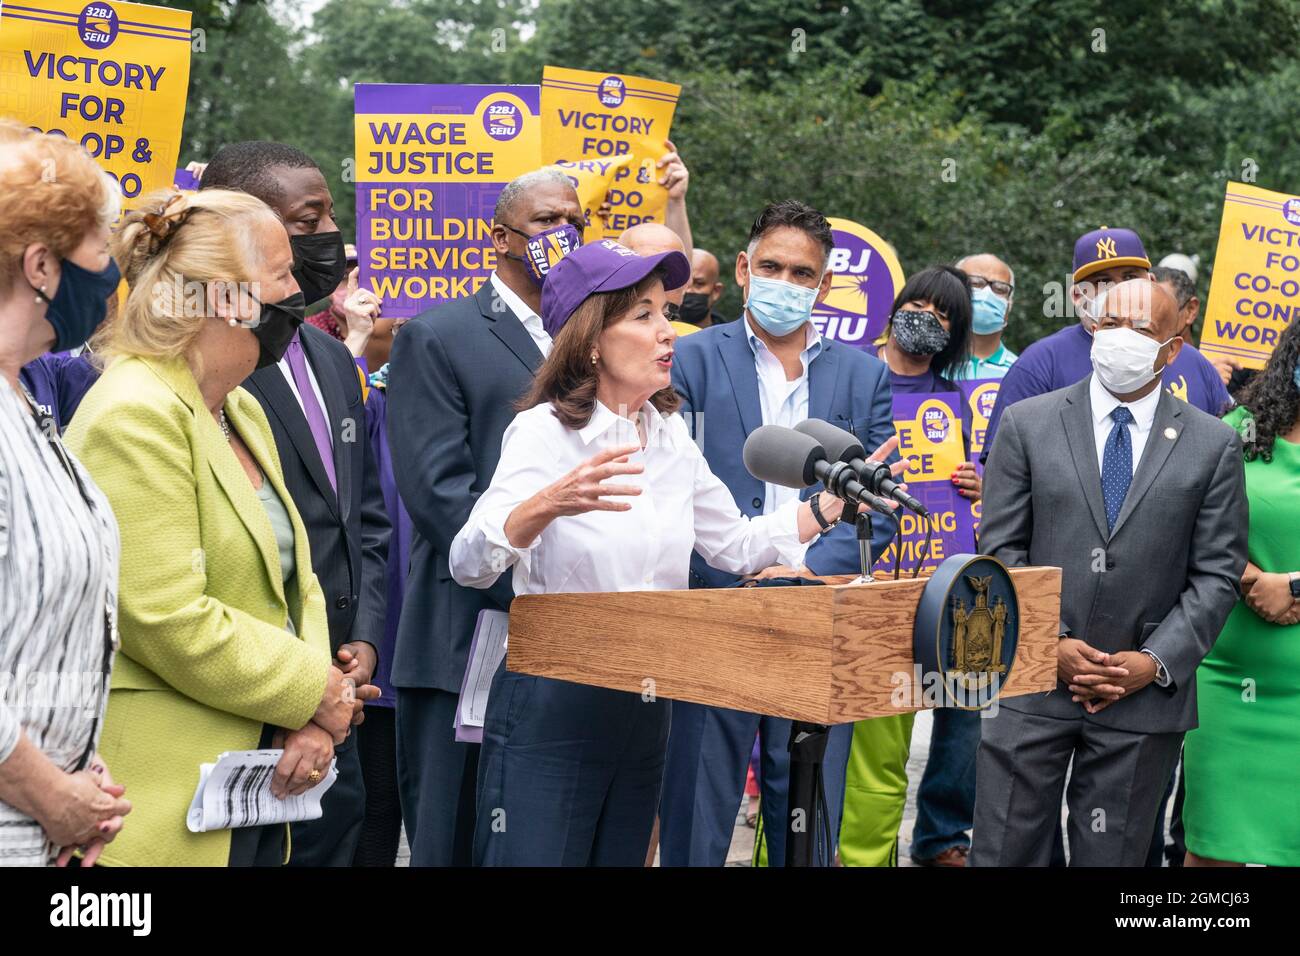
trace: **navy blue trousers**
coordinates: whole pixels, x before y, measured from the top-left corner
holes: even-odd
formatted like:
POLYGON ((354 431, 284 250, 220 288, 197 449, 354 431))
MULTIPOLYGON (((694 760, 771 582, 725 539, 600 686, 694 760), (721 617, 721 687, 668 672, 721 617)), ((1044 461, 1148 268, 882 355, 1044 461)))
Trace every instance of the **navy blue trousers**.
POLYGON ((398 688, 396 740, 398 784, 403 821, 411 851, 411 866, 470 866, 474 827, 475 791, 480 746, 456 742, 453 725, 460 695, 432 688, 398 688))
POLYGON ((514 673, 501 667, 495 676, 489 697, 480 762, 474 863, 483 866, 643 866, 659 801, 672 705, 666 700, 643 700, 641 695, 514 673))
MULTIPOLYGON (((768 865, 784 865, 789 781, 790 720, 677 701, 674 707, 660 815, 660 861, 663 866, 723 866, 731 843, 756 733, 760 738, 761 758, 758 773, 768 865)), ((844 798, 846 771, 854 724, 831 727, 822 772, 833 839, 837 845, 844 798)))

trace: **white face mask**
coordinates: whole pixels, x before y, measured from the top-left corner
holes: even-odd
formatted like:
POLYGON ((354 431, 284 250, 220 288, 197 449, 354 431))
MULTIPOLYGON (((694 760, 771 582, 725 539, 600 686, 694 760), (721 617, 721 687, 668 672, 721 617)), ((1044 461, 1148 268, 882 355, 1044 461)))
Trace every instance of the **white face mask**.
POLYGON ((1094 333, 1091 351, 1091 360, 1094 371, 1101 383, 1114 394, 1129 394, 1144 387, 1162 373, 1163 369, 1154 370, 1154 364, 1161 348, 1173 339, 1158 343, 1130 328, 1122 327, 1110 329, 1099 329, 1094 333))

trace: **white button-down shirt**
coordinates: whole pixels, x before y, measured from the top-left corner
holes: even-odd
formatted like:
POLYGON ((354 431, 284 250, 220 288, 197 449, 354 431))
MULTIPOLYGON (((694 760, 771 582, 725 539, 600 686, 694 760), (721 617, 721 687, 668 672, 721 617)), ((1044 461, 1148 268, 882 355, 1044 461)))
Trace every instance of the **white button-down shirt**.
POLYGON ((1135 421, 1128 424, 1132 447, 1132 469, 1135 474, 1150 435, 1160 395, 1161 389, 1157 388, 1143 398, 1131 403, 1124 403, 1107 391, 1094 374, 1090 382, 1090 398, 1094 427, 1094 435, 1099 473, 1103 471, 1104 448, 1115 423, 1111 416, 1114 409, 1122 404, 1129 409, 1135 421))
POLYGON ((512 565, 515 594, 686 589, 692 549, 718 569, 737 574, 755 572, 783 560, 800 548, 796 501, 770 515, 748 520, 739 510, 728 488, 711 471, 679 414, 664 418, 649 403, 642 409, 647 431, 645 447, 629 459, 645 466, 643 474, 615 476, 606 483, 640 486, 642 494, 621 499, 631 504, 630 511, 597 511, 554 519, 528 548, 515 548, 503 530, 508 517, 522 502, 605 449, 639 443, 636 425, 597 402, 591 421, 582 429, 570 430, 557 419, 549 402, 518 414, 505 433, 500 461, 489 488, 479 497, 468 520, 452 542, 449 561, 453 577, 461 586, 490 587, 512 565))
MULTIPOLYGON (((791 427, 809 418, 809 365, 821 352, 824 346, 822 338, 810 321, 805 327, 805 347, 800 356, 803 371, 795 380, 789 380, 781 361, 756 334, 746 313, 743 319, 745 333, 754 356, 758 381, 762 423, 791 427)), ((788 501, 799 497, 800 490, 766 483, 763 514, 771 514, 788 501)))
POLYGON ((552 338, 547 332, 540 316, 536 313, 512 290, 499 277, 495 271, 490 276, 491 284, 498 296, 524 326, 544 357, 548 356, 552 345, 552 338))

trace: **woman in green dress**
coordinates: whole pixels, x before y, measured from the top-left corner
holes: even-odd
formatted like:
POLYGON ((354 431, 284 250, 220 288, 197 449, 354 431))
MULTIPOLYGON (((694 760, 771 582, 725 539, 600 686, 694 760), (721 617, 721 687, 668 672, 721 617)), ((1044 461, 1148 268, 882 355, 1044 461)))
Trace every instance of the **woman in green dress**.
POLYGON ((1243 594, 1212 650, 1197 671, 1199 727, 1187 735, 1185 745, 1186 795, 1184 813, 1188 866, 1260 864, 1300 866, 1300 815, 1296 812, 1300 773, 1300 603, 1293 594, 1300 590, 1300 334, 1300 324, 1292 323, 1283 333, 1269 363, 1240 396, 1242 404, 1225 418, 1242 434, 1249 510, 1249 561, 1241 582, 1243 594))

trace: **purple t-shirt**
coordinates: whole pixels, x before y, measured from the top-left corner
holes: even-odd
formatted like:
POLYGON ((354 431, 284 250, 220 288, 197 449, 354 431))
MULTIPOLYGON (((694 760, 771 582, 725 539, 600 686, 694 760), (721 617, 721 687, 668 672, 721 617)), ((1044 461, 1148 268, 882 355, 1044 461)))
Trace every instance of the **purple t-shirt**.
MULTIPOLYGON (((1077 322, 1030 345, 1020 356, 1004 378, 986 432, 981 461, 987 460, 1004 408, 1023 399, 1073 385, 1092 373, 1091 357, 1092 336, 1077 322)), ((1164 371, 1162 377, 1164 388, 1190 404, 1218 418, 1231 406, 1231 399, 1218 373, 1203 355, 1185 342, 1174 360, 1164 371)))
POLYGON ((53 419, 60 434, 65 430, 81 400, 100 375, 84 353, 74 356, 67 352, 44 354, 20 370, 20 378, 38 404, 40 413, 53 419))

